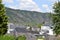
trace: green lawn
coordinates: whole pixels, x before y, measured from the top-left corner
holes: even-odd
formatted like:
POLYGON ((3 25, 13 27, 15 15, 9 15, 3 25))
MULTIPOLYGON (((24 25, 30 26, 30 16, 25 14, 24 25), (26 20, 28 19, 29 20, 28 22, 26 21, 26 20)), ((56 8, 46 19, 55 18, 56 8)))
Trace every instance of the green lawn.
POLYGON ((5 36, 0 36, 0 40, 26 40, 26 37, 24 35, 17 37, 15 37, 11 35, 3 35, 5 36))
POLYGON ((5 36, 0 36, 0 40, 15 40, 15 37, 10 35, 3 35, 5 36))
POLYGON ((45 40, 43 39, 36 39, 39 40, 45 40))
POLYGON ((38 38, 37 36, 37 40, 44 40, 44 37, 43 36, 39 36, 38 38))
POLYGON ((26 38, 23 34, 22 36, 20 36, 16 39, 19 40, 26 40, 26 38))

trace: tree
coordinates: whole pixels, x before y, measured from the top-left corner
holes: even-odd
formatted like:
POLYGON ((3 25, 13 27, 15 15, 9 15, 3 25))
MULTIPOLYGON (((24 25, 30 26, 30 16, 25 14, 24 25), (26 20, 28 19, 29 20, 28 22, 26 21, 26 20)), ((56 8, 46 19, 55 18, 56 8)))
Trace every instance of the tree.
POLYGON ((56 35, 60 35, 60 2, 56 2, 53 7, 55 13, 53 15, 53 21, 54 29, 53 29, 56 34, 56 35))
POLYGON ((39 32, 41 32, 41 28, 42 24, 38 24, 37 27, 39 28, 39 32))
POLYGON ((41 23, 37 24, 37 27, 41 29, 41 25, 42 27, 45 23, 45 21, 44 21, 41 23))
POLYGON ((4 35, 7 31, 7 25, 8 19, 5 12, 6 12, 4 5, 2 4, 2 0, 0 0, 0 35, 4 35))
POLYGON ((41 28, 42 24, 38 24, 38 26, 37 24, 38 28, 42 29, 41 28))

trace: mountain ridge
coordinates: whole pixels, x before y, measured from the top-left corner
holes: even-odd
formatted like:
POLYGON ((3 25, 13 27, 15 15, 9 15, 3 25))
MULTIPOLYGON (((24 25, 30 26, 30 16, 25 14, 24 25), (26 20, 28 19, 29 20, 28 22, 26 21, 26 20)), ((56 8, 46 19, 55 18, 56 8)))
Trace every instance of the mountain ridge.
POLYGON ((51 19, 50 13, 45 13, 33 11, 22 10, 16 9, 18 10, 9 8, 6 7, 6 14, 9 18, 8 19, 10 23, 15 23, 13 24, 17 23, 16 24, 29 25, 37 25, 37 24, 45 22, 44 25, 51 25, 52 22, 51 19))

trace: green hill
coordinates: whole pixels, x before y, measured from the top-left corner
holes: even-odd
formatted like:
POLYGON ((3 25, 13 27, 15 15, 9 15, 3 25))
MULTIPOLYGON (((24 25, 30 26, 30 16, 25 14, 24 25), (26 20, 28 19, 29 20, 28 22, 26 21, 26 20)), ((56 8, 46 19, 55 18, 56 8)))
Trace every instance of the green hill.
POLYGON ((6 12, 8 17, 9 17, 9 22, 17 24, 20 24, 27 25, 25 24, 34 25, 41 23, 45 22, 44 23, 44 25, 50 25, 52 23, 50 13, 44 13, 32 11, 21 10, 17 10, 9 8, 6 8, 6 12))

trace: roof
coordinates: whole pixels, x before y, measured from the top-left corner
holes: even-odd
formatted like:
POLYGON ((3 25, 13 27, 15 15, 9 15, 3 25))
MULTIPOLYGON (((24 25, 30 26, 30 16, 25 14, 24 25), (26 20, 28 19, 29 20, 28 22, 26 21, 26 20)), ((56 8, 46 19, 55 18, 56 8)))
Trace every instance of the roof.
POLYGON ((15 32, 22 33, 20 32, 25 33, 30 33, 34 34, 39 33, 34 31, 29 31, 25 28, 16 27, 15 30, 17 31, 15 32))

